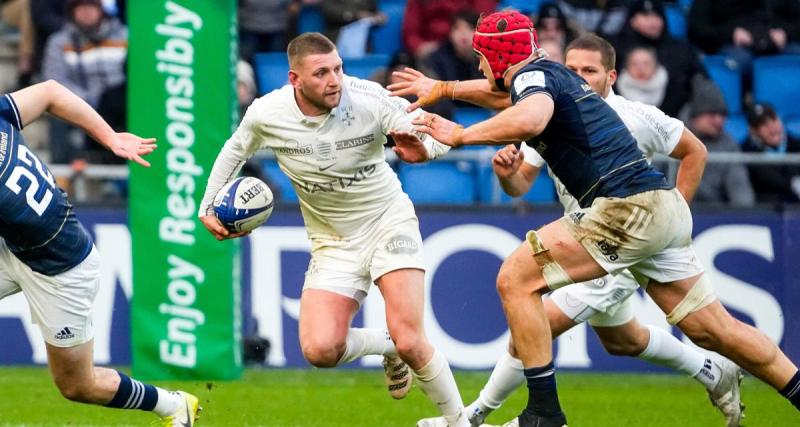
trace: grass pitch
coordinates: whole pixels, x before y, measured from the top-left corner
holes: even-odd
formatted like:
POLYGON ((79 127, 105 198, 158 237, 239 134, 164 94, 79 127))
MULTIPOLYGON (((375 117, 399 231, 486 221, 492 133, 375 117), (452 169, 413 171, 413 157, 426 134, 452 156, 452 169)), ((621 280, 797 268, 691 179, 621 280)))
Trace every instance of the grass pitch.
MULTIPOLYGON (((157 385, 185 390, 198 395, 204 408, 197 426, 350 426, 413 427, 417 419, 437 415, 434 407, 416 387, 405 400, 393 401, 383 387, 382 371, 326 370, 268 370, 246 370, 243 380, 234 382, 164 382, 157 385)), ((723 426, 722 417, 709 404, 702 387, 693 380, 674 375, 585 374, 559 371, 558 378, 561 401, 571 426, 625 426, 723 426)), ((71 403, 60 397, 45 368, 2 367, 0 371, 0 426, 94 426, 147 425, 156 419, 152 414, 139 411, 124 411, 71 403)), ((773 390, 750 377, 743 383, 743 399, 747 406, 747 427, 800 426, 800 414, 773 390)), ((488 376, 488 372, 457 372, 456 377, 465 400, 469 402, 476 396, 488 376)), ((499 424, 515 416, 527 400, 524 388, 516 392, 504 407, 492 414, 488 421, 499 424)))

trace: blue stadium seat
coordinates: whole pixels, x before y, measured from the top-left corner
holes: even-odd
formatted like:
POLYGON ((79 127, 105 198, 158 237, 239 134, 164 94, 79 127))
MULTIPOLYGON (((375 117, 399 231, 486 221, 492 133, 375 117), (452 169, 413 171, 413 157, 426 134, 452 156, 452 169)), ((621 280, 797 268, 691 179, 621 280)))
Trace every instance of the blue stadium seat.
POLYGON ((674 37, 680 39, 687 39, 687 19, 683 9, 680 5, 666 5, 665 9, 668 31, 674 37))
POLYGON ((390 57, 402 49, 402 25, 405 9, 405 1, 388 1, 384 0, 379 2, 378 9, 386 15, 388 19, 384 25, 372 28, 370 34, 370 44, 373 53, 389 55, 390 57))
POLYGON ((481 121, 486 120, 492 116, 492 111, 483 108, 471 107, 459 107, 454 110, 453 117, 453 121, 466 127, 470 126, 481 121))
POLYGON ((723 129, 732 136, 737 143, 742 144, 748 136, 748 126, 745 117, 740 113, 736 114, 731 114, 728 116, 723 129))
POLYGON ((258 83, 259 93, 262 95, 273 90, 281 87, 287 83, 289 66, 287 57, 285 53, 259 53, 254 56, 256 78, 258 83))
POLYGON ((532 14, 536 14, 539 12, 540 6, 545 0, 501 0, 497 7, 497 10, 501 10, 510 8, 515 9, 523 13, 528 15, 532 14))
POLYGON ((445 204, 453 204, 466 205, 474 203, 476 199, 476 181, 474 175, 474 166, 468 162, 456 162, 438 161, 432 163, 417 165, 403 164, 398 167, 398 175, 402 183, 404 191, 408 194, 414 203, 445 204))
POLYGON ((709 74, 714 81, 720 87, 728 109, 729 114, 739 114, 742 110, 742 77, 740 71, 736 68, 734 63, 727 60, 725 56, 719 55, 707 55, 704 59, 705 66, 709 74))
POLYGON ((778 114, 785 118, 796 116, 800 116, 800 86, 797 81, 798 71, 800 67, 800 55, 781 55, 779 56, 761 57, 754 60, 753 65, 753 94, 755 102, 767 102, 772 104, 778 114))
POLYGON ((368 54, 364 56, 356 58, 343 58, 344 64, 344 70, 347 75, 364 79, 368 79, 376 71, 381 68, 386 67, 389 63, 390 59, 389 55, 381 54, 368 54))
POLYGON ((297 30, 299 34, 310 32, 323 32, 325 27, 324 19, 319 6, 315 5, 304 5, 299 12, 297 24, 297 30))
POLYGON ((272 159, 266 159, 262 165, 262 169, 269 180, 269 184, 273 192, 279 194, 278 199, 282 202, 298 203, 298 199, 297 195, 289 179, 280 169, 276 160, 272 159))

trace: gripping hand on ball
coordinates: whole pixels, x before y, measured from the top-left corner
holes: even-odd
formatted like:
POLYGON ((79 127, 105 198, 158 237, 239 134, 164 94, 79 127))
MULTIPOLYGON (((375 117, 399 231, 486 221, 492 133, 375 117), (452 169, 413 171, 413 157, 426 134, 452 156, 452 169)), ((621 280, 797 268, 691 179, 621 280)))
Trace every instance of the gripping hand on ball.
POLYGON ((249 232, 232 233, 227 230, 215 215, 209 215, 201 216, 200 220, 203 224, 216 239, 220 241, 229 239, 238 238, 249 234, 249 232))

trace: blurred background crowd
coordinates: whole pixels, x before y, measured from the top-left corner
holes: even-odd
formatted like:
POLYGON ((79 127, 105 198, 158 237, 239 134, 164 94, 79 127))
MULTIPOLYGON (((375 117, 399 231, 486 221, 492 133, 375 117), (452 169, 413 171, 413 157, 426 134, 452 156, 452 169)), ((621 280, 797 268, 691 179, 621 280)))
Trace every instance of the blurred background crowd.
MULTIPOLYGON (((741 0, 735 6, 724 0, 557 0, 239 0, 240 61, 237 68, 239 105, 244 109, 253 99, 286 83, 285 46, 294 35, 308 31, 321 31, 335 41, 345 61, 345 73, 390 84, 393 70, 411 66, 443 81, 482 78, 470 43, 480 14, 511 7, 531 15, 541 43, 551 60, 563 62, 565 45, 582 33, 594 32, 608 39, 617 50, 615 92, 630 99, 652 105, 681 120, 706 143, 709 153, 753 152, 776 160, 800 150, 800 86, 795 82, 800 72, 800 0, 741 0)), ((126 74, 128 39, 124 0, 0 0, 0 88, 5 92, 36 81, 54 79, 70 88, 95 108, 118 130, 126 129, 126 74)), ((61 182, 83 201, 106 203, 126 199, 126 181, 111 174, 87 187, 76 186, 76 178, 91 165, 115 165, 119 161, 78 130, 55 120, 38 122, 25 130, 26 140, 45 161, 55 165, 61 182)), ((710 162, 695 202, 743 207, 800 202, 800 163, 710 162)), ((493 204, 518 203, 499 194, 487 166, 491 153, 483 149, 456 161, 423 166, 396 166, 406 189, 418 203, 493 204), (439 190, 432 182, 447 183, 439 190), (415 182, 425 183, 417 193, 415 182)), ((266 179, 286 203, 297 198, 273 159, 266 157, 251 162, 248 172, 266 179)), ((456 102, 444 102, 432 110, 467 125, 486 118, 493 113, 456 102)), ((545 181, 524 198, 526 203, 552 203, 556 197, 545 181)))

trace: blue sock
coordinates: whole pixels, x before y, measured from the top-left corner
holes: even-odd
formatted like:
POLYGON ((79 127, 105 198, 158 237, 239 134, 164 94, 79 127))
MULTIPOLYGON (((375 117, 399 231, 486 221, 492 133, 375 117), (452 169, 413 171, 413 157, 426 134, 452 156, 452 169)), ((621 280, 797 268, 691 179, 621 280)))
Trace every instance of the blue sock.
POLYGON ((158 399, 158 394, 156 388, 151 385, 142 383, 125 375, 124 373, 117 371, 120 378, 120 383, 117 391, 111 402, 105 405, 109 407, 127 409, 139 409, 149 411, 155 407, 158 399))
POLYGON ((780 392, 783 396, 789 400, 799 411, 800 409, 800 369, 792 378, 789 382, 780 392))
POLYGON ((557 389, 555 377, 555 369, 552 361, 544 366, 524 369, 524 374, 527 380, 527 384, 529 391, 529 399, 525 412, 545 417, 551 417, 563 415, 560 406, 557 393, 557 389))

